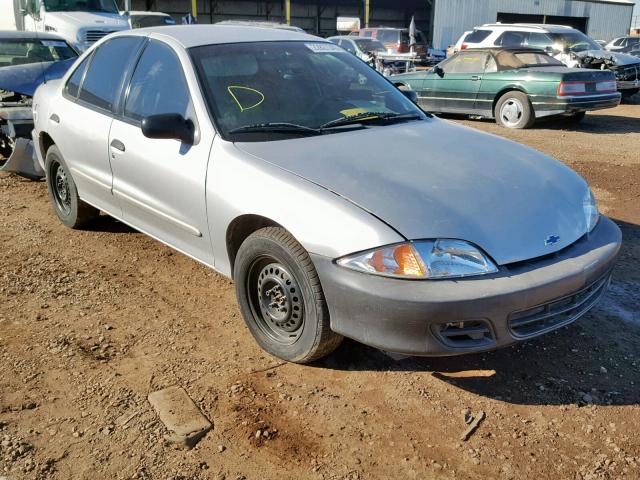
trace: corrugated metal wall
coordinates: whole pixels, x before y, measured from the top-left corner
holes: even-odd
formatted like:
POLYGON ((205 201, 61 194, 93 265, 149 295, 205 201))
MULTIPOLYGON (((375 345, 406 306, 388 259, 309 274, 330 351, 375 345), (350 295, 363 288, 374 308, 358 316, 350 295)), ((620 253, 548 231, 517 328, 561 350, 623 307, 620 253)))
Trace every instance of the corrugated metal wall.
MULTIPOLYGON (((291 0, 292 16, 292 24, 321 36, 336 35, 336 17, 340 16, 364 18, 364 0, 356 1, 291 0)), ((280 0, 257 1, 253 0, 197 0, 198 16, 199 23, 213 23, 225 20, 252 20, 284 22, 284 2, 280 0)), ((409 27, 411 15, 415 15, 416 25, 428 38, 431 34, 431 11, 426 1, 422 3, 415 0, 383 1, 371 0, 370 26, 409 27)), ((132 10, 153 10, 171 14, 177 21, 191 9, 191 0, 132 0, 132 10)))
POLYGON ((619 4, 591 1, 563 0, 434 0, 433 42, 436 47, 445 48, 449 45, 455 43, 462 33, 484 23, 492 23, 497 21, 497 12, 562 16, 585 17, 589 19, 587 25, 587 34, 596 39, 609 40, 617 36, 628 34, 631 21, 633 5, 619 4))

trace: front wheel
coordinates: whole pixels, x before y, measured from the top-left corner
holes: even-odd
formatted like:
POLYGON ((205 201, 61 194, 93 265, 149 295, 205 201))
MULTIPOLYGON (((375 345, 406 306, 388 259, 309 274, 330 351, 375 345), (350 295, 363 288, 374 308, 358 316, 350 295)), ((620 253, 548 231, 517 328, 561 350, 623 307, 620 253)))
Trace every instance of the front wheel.
POLYGON ((318 275, 308 254, 289 232, 281 228, 269 227, 256 231, 243 242, 236 257, 234 273, 238 303, 247 326, 259 345, 270 354, 287 361, 299 363, 308 363, 328 355, 340 344, 342 337, 330 329, 329 313, 318 275))
POLYGON ((498 124, 508 128, 517 129, 529 128, 535 121, 535 115, 527 95, 519 91, 509 91, 502 96, 498 101, 495 108, 495 117, 498 124))

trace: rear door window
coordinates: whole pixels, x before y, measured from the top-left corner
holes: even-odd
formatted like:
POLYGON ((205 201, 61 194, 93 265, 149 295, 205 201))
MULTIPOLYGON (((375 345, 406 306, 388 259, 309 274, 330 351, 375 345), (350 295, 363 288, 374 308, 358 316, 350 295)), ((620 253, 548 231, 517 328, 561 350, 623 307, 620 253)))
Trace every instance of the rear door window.
POLYGON ((190 98, 188 88, 180 61, 174 51, 166 44, 156 41, 151 41, 145 49, 132 76, 123 114, 133 120, 138 121, 147 116, 159 114, 180 114, 187 119, 190 102, 190 98))
POLYGON ((126 69, 137 54, 139 45, 143 42, 143 37, 119 37, 108 41, 98 48, 93 55, 80 91, 79 99, 104 110, 111 111, 121 88, 126 69))
POLYGON ((504 31, 496 40, 496 44, 505 47, 519 47, 524 46, 526 41, 528 38, 528 32, 508 31, 504 31))

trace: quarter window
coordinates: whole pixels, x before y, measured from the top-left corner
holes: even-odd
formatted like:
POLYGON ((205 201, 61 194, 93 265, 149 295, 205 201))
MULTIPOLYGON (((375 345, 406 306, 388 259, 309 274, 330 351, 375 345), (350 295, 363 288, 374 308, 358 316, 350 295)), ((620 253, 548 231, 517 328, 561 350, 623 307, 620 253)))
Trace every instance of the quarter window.
POLYGON ((341 46, 350 53, 354 54, 357 52, 356 51, 351 41, 347 40, 343 40, 341 46))
POLYGON ((80 86, 82 79, 83 74, 86 68, 90 55, 83 60, 73 73, 69 79, 66 86, 66 91, 70 96, 77 97, 80 86))
POLYGON ((120 37, 109 41, 99 47, 93 56, 80 91, 79 99, 106 110, 112 110, 116 98, 119 92, 126 69, 137 53, 138 47, 142 39, 133 37, 120 37))
POLYGON ((151 41, 143 53, 132 77, 127 99, 125 105, 124 115, 134 120, 140 120, 144 117, 151 115, 170 113, 179 114, 186 118, 190 103, 189 93, 180 62, 176 55, 170 47, 160 42, 151 41))
POLYGON ((494 30, 475 30, 468 34, 463 41, 463 43, 479 43, 486 39, 494 30))

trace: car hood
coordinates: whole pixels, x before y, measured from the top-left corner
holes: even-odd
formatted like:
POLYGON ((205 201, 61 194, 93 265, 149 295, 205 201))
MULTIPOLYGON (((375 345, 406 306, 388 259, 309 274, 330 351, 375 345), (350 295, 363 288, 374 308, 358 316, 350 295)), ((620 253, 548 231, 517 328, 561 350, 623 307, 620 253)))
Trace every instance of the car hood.
POLYGON ((564 248, 585 234, 586 226, 582 203, 588 188, 585 181, 565 165, 528 147, 491 135, 436 119, 399 124, 306 138, 267 142, 236 143, 237 148, 330 190, 373 214, 409 239, 452 238, 467 240, 481 247, 500 265, 542 256, 564 248), (550 237, 558 241, 551 245, 545 245, 550 237))
POLYGON ((589 50, 576 53, 577 56, 582 57, 591 57, 603 59, 612 59, 616 64, 621 66, 640 63, 639 62, 638 58, 632 55, 626 53, 614 52, 602 50, 589 50))
POLYGON ((77 58, 72 58, 64 61, 36 63, 4 67, 0 68, 0 89, 15 92, 23 95, 32 96, 39 85, 50 80, 61 78, 74 62, 77 58))

